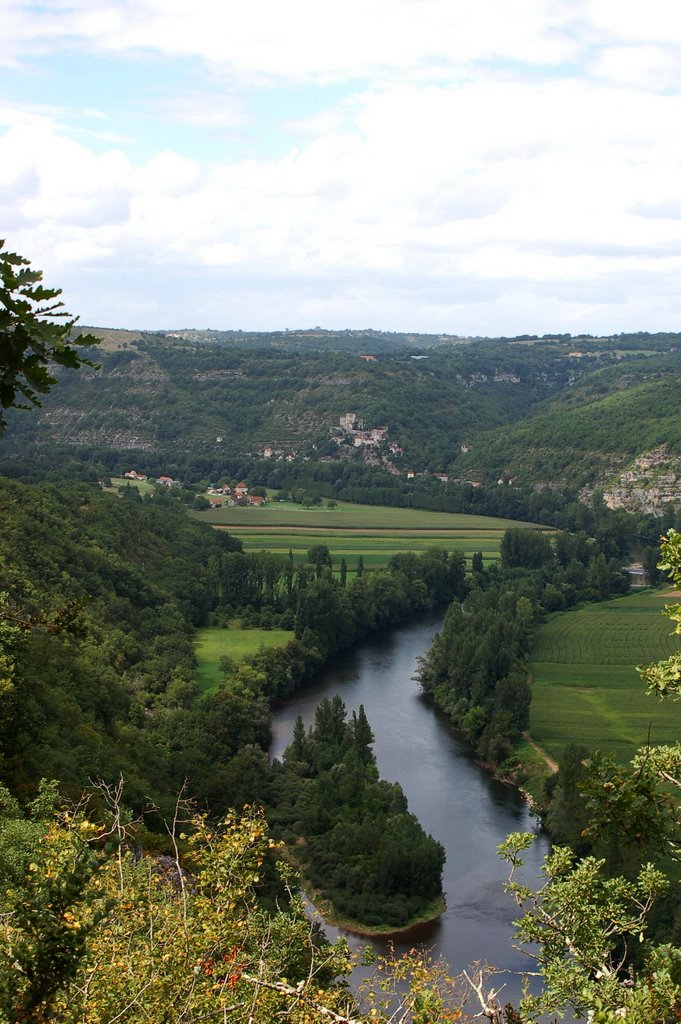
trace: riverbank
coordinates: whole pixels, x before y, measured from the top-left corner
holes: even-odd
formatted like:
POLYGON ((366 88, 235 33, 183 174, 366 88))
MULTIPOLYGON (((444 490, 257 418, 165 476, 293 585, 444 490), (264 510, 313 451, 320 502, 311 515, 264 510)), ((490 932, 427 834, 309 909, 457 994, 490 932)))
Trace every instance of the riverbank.
POLYGON ((515 763, 513 767, 506 770, 498 766, 482 762, 484 767, 502 782, 517 789, 534 814, 541 815, 546 803, 545 789, 546 781, 558 770, 558 766, 547 755, 531 737, 529 733, 525 733, 519 744, 515 747, 511 758, 515 763))
MULTIPOLYGON (((381 778, 399 783, 413 812, 427 832, 444 845, 446 853, 442 883, 446 905, 440 904, 408 930, 378 930, 324 914, 328 907, 314 905, 331 939, 343 935, 357 952, 370 943, 378 956, 388 955, 392 947, 397 957, 420 945, 445 959, 456 973, 483 959, 509 972, 506 992, 511 1002, 521 997, 521 976, 527 967, 526 957, 512 948, 511 937, 517 909, 503 889, 507 871, 496 850, 511 832, 535 831, 536 821, 516 788, 498 781, 482 766, 459 730, 420 690, 414 679, 418 658, 430 648, 434 634, 442 628, 443 609, 424 612, 404 624, 371 637, 356 648, 336 656, 308 685, 274 708, 270 756, 279 760, 292 738, 296 719, 300 715, 306 728, 314 723, 316 707, 323 698, 339 695, 350 711, 363 705, 375 736, 373 747, 381 778)), ((541 833, 525 856, 527 884, 540 877, 540 868, 549 843, 541 833)), ((305 889, 314 904, 312 887, 305 889)))
POLYGON ((384 925, 371 926, 343 916, 335 911, 331 902, 306 883, 301 875, 303 894, 310 908, 325 924, 359 937, 373 939, 379 938, 385 941, 393 939, 403 939, 421 926, 433 924, 438 921, 447 908, 444 894, 423 909, 420 914, 416 915, 399 927, 384 925))

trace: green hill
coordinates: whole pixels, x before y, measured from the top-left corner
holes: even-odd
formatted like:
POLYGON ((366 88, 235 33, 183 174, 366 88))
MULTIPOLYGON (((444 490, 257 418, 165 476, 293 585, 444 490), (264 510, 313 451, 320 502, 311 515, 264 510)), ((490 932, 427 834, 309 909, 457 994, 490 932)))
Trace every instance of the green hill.
MULTIPOLYGON (((102 452, 118 453, 118 468, 143 456, 160 473, 168 462, 214 475, 223 461, 269 459, 284 465, 327 462, 366 464, 393 475, 446 473, 455 484, 496 484, 498 480, 542 488, 618 487, 620 474, 638 470, 634 460, 661 449, 662 495, 675 491, 681 453, 681 433, 676 410, 681 364, 677 335, 602 339, 487 339, 459 342, 366 332, 296 332, 246 337, 234 332, 176 332, 171 336, 105 331, 99 370, 59 371, 59 383, 37 413, 12 412, 3 450, 4 458, 28 461, 48 450, 55 465, 71 458, 95 464, 102 452), (357 417, 355 432, 341 428, 341 418, 351 412, 357 417), (386 433, 373 438, 360 429, 385 428, 386 433)), ((642 484, 644 491, 656 488, 655 474, 642 484)))

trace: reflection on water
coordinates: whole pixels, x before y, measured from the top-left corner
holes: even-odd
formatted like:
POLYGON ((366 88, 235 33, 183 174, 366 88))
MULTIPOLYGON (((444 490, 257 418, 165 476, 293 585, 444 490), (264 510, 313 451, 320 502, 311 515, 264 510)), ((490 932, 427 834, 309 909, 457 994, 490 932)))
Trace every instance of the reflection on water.
MULTIPOLYGON (((292 736, 294 722, 299 713, 308 727, 314 720, 314 709, 323 697, 340 694, 349 713, 363 704, 375 737, 374 749, 381 777, 401 784, 411 809, 426 830, 444 845, 447 857, 443 878, 448 908, 440 919, 397 938, 393 944, 398 954, 420 941, 446 959, 456 972, 479 960, 515 973, 528 968, 528 958, 511 948, 514 905, 502 889, 506 871, 495 850, 511 831, 534 831, 537 824, 517 791, 496 781, 478 765, 465 742, 422 694, 414 678, 418 657, 427 650, 444 617, 442 612, 430 612, 337 658, 310 686, 274 712, 271 757, 280 757, 292 736)), ((524 859, 530 876, 535 877, 548 846, 544 837, 540 837, 524 859)), ((516 999, 520 989, 519 978, 509 974, 507 998, 516 999)), ((354 948, 366 945, 368 940, 346 935, 354 948)), ((372 940, 378 952, 387 951, 388 941, 372 940)), ((339 933, 327 926, 330 938, 339 933)))

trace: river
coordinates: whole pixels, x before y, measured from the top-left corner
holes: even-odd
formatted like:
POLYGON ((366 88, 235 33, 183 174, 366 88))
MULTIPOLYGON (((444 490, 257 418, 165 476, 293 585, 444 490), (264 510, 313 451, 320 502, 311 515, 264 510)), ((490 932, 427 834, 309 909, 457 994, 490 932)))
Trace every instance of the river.
MULTIPOLYGON (((514 904, 504 892, 505 866, 495 852, 498 845, 511 831, 536 831, 536 822, 517 790, 496 781, 476 761, 464 739, 422 693, 414 678, 418 656, 426 652, 443 619, 443 612, 430 612, 374 638, 350 652, 336 657, 311 685, 274 711, 271 757, 280 757, 291 740, 295 718, 300 714, 307 727, 313 722, 315 707, 323 697, 340 694, 349 713, 363 704, 375 738, 374 749, 381 778, 401 783, 411 809, 426 830, 443 844, 447 855, 443 878, 447 908, 438 921, 417 928, 393 942, 397 953, 421 943, 445 958, 455 973, 480 960, 509 972, 501 1001, 518 999, 520 988, 519 974, 531 967, 527 957, 511 947, 514 904)), ((535 880, 548 847, 546 837, 540 836, 524 858, 529 876, 535 880)), ((368 940, 346 935, 353 947, 365 946, 368 940)), ((384 952, 388 942, 373 939, 376 951, 384 952)), ((339 932, 326 926, 331 939, 339 932)))

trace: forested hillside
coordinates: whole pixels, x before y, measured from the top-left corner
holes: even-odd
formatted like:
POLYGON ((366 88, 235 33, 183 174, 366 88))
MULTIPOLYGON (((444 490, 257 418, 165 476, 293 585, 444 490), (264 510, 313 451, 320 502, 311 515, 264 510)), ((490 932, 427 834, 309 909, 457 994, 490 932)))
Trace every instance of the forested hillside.
POLYGON ((183 775, 182 734, 171 739, 173 719, 191 704, 195 693, 192 626, 205 622, 211 601, 210 570, 228 553, 240 549, 240 543, 189 520, 174 503, 150 503, 103 494, 88 486, 34 487, 3 481, 0 487, 0 565, 2 572, 4 639, 9 645, 4 667, 6 676, 0 734, 3 753, 2 778, 17 795, 32 796, 41 778, 58 778, 66 791, 77 794, 89 778, 126 776, 130 802, 138 807, 151 800, 165 804, 183 775))
POLYGON ((607 493, 626 481, 629 472, 632 490, 636 485, 649 491, 656 487, 662 492, 658 507, 664 504, 664 494, 671 492, 676 495, 680 486, 681 425, 674 412, 681 383, 681 353, 675 352, 662 357, 634 358, 591 374, 538 406, 529 417, 502 430, 492 429, 479 435, 474 451, 458 459, 457 466, 467 465, 473 475, 493 476, 498 474, 518 485, 531 484, 586 487, 589 493, 598 488, 607 493), (642 454, 644 458, 638 468, 648 471, 636 473, 636 458, 642 454))
POLYGON ((100 354, 101 369, 59 370, 60 385, 34 414, 12 412, 3 458, 39 459, 46 445, 61 465, 71 461, 101 473, 132 462, 158 474, 171 463, 185 476, 219 473, 220 464, 276 464, 292 471, 306 461, 370 465, 386 475, 446 473, 452 486, 504 485, 555 488, 569 486, 613 491, 613 505, 648 507, 639 493, 654 492, 651 509, 681 499, 679 476, 681 440, 673 402, 681 373, 681 353, 676 335, 583 339, 560 338, 448 341, 382 336, 372 352, 369 335, 360 335, 365 351, 357 351, 357 336, 332 335, 232 336, 210 332, 199 342, 193 333, 132 336, 100 354), (340 417, 352 411, 365 428, 388 428, 385 436, 364 442, 340 427, 340 417), (618 494, 622 475, 629 494, 618 494), (650 473, 646 458, 657 467, 650 473))

